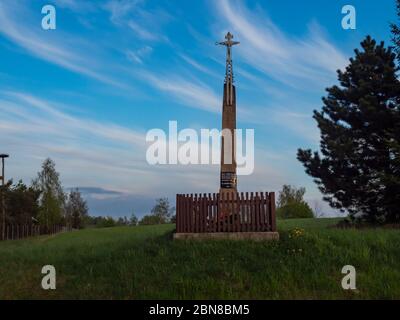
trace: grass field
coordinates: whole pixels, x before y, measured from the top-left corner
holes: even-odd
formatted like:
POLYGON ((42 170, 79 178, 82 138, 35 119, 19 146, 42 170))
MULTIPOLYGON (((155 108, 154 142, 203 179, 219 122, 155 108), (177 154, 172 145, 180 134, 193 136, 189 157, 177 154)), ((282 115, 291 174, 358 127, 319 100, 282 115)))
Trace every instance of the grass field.
POLYGON ((172 240, 173 225, 110 228, 106 229, 89 229, 75 232, 18 241, 0 242, 0 299, 202 299, 335 299, 400 298, 400 230, 381 229, 357 230, 341 230, 329 227, 338 221, 333 219, 304 219, 278 222, 281 240, 277 242, 216 241, 202 242, 178 242, 172 240), (41 267, 48 264, 55 265, 57 272, 57 289, 46 291, 41 288, 41 267), (357 290, 349 291, 341 289, 342 267, 349 264, 357 269, 357 290), (296 236, 293 228, 301 228, 305 231, 296 236))

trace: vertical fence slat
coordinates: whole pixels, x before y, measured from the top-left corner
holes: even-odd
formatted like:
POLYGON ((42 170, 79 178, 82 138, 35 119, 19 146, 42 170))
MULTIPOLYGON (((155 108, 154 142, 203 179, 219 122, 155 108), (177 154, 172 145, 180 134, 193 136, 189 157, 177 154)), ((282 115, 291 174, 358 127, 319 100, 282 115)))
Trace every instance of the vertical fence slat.
POLYGON ((260 207, 259 194, 257 191, 255 194, 255 210, 256 222, 256 226, 255 230, 252 230, 257 232, 260 231, 260 207))
POLYGON ((203 227, 203 217, 204 199, 204 195, 200 194, 199 195, 199 232, 202 233, 204 232, 203 227))
POLYGON ((221 225, 221 221, 220 217, 222 210, 221 197, 220 193, 218 193, 216 194, 216 198, 217 216, 217 226, 216 230, 217 232, 221 231, 220 228, 221 225))
POLYGON ((188 212, 186 207, 187 203, 186 195, 182 195, 181 200, 181 208, 183 223, 183 232, 187 232, 188 229, 187 228, 188 212))
POLYGON ((182 195, 179 195, 179 201, 178 199, 179 206, 179 210, 178 209, 177 212, 178 215, 178 210, 179 212, 179 232, 184 232, 184 222, 183 224, 184 218, 184 212, 182 212, 182 195))
POLYGON ((196 231, 194 232, 199 233, 200 231, 200 201, 201 195, 196 194, 195 197, 196 201, 195 206, 195 215, 196 227, 196 231))
POLYGON ((198 197, 198 215, 197 213, 198 221, 198 227, 197 232, 200 233, 202 232, 202 198, 203 200, 202 194, 199 194, 198 197))
POLYGON ((261 207, 262 211, 262 217, 263 231, 269 231, 269 196, 268 192, 261 192, 261 197, 262 203, 261 207))
POLYGON ((272 219, 271 221, 271 202, 270 193, 268 192, 267 191, 265 195, 266 197, 266 217, 267 231, 271 231, 272 227, 271 226, 272 219))
POLYGON ((182 224, 181 223, 181 213, 180 202, 181 196, 177 194, 176 199, 176 216, 177 228, 177 232, 180 233, 182 232, 181 228, 182 224))
POLYGON ((218 227, 219 229, 218 231, 222 232, 224 231, 223 226, 224 228, 223 223, 224 205, 223 198, 224 200, 224 194, 222 193, 220 194, 219 195, 219 223, 218 227))
POLYGON ((230 230, 231 232, 235 232, 235 225, 234 221, 235 217, 235 208, 234 204, 235 200, 235 194, 232 192, 230 196, 230 199, 229 204, 230 202, 229 211, 229 216, 230 230))
POLYGON ((192 223, 191 198, 189 194, 187 195, 186 196, 185 202, 186 220, 187 218, 186 225, 186 232, 190 232, 194 231, 192 229, 191 223, 192 223))
POLYGON ((180 221, 179 204, 179 197, 180 197, 177 193, 176 198, 176 232, 179 233, 181 232, 180 227, 180 221))
POLYGON ((262 207, 263 231, 268 231, 267 224, 267 218, 268 206, 267 198, 265 196, 265 192, 263 192, 261 193, 262 201, 262 207))
POLYGON ((231 192, 227 192, 229 193, 226 193, 226 207, 225 216, 226 228, 226 232, 230 232, 231 230, 230 231, 231 226, 230 221, 230 216, 231 212, 230 210, 231 196, 231 192))
POLYGON ((231 232, 231 222, 230 224, 231 216, 231 203, 232 193, 230 192, 227 193, 226 210, 226 222, 227 226, 226 230, 227 232, 231 232))
POLYGON ((189 217, 189 228, 188 232, 195 232, 194 225, 194 218, 193 214, 194 209, 193 200, 193 193, 192 195, 191 193, 188 201, 189 217))
POLYGON ((218 230, 218 201, 217 197, 215 193, 213 193, 213 232, 217 232, 218 230))
POLYGON ((230 217, 231 229, 229 229, 233 232, 236 232, 236 220, 235 222, 236 216, 236 208, 235 204, 236 200, 236 193, 233 193, 232 191, 231 198, 232 198, 231 201, 230 209, 231 207, 230 213, 230 217))
POLYGON ((244 195, 242 191, 240 194, 239 208, 240 208, 239 214, 240 214, 239 218, 240 222, 240 232, 244 232, 245 231, 244 226, 245 228, 245 215, 244 217, 245 211, 245 206, 244 195))
POLYGON ((263 227, 262 222, 262 205, 261 196, 261 192, 259 192, 257 196, 257 201, 258 219, 258 226, 257 231, 260 232, 261 232, 263 227))
POLYGON ((208 208, 207 195, 205 192, 203 195, 202 212, 202 231, 203 233, 207 232, 207 225, 206 227, 208 212, 208 208))
POLYGON ((180 200, 180 206, 181 216, 182 228, 182 232, 186 232, 186 224, 185 226, 187 212, 185 210, 185 196, 183 195, 181 195, 180 200))
POLYGON ((213 214, 214 207, 213 206, 213 194, 209 193, 208 196, 209 205, 208 214, 208 232, 213 232, 214 219, 213 214))
POLYGON ((212 214, 212 198, 211 193, 208 193, 207 196, 207 200, 206 223, 206 232, 208 233, 212 232, 211 228, 212 214))
POLYGON ((270 231, 270 200, 268 192, 266 192, 265 195, 265 199, 266 203, 265 207, 266 213, 265 217, 266 221, 266 231, 270 231))
POLYGON ((232 232, 234 231, 233 228, 234 227, 232 221, 233 223, 233 205, 232 207, 234 197, 233 196, 233 192, 229 192, 228 201, 228 212, 227 210, 228 216, 228 232, 232 232))
POLYGON ((209 233, 213 231, 212 229, 213 221, 213 200, 212 195, 210 192, 208 195, 208 206, 207 231, 209 233))
POLYGON ((255 192, 254 195, 253 205, 254 215, 254 227, 252 231, 255 232, 259 231, 258 230, 259 217, 258 216, 258 202, 257 200, 258 196, 258 192, 255 192))
POLYGON ((186 223, 187 211, 185 209, 186 200, 186 196, 185 195, 181 195, 181 207, 182 221, 182 232, 186 232, 186 223))
POLYGON ((194 196, 194 221, 195 225, 194 232, 197 233, 198 231, 198 196, 196 193, 194 196))
POLYGON ((239 226, 240 214, 239 197, 239 193, 237 192, 235 192, 234 203, 233 208, 234 206, 234 220, 233 218, 234 228, 235 232, 239 232, 240 230, 239 226))
POLYGON ((248 202, 249 196, 247 191, 245 194, 244 204, 245 214, 244 214, 246 222, 245 223, 245 231, 248 232, 249 230, 249 216, 248 212, 249 212, 248 208, 249 200, 248 202))
POLYGON ((227 201, 228 194, 226 193, 224 193, 222 199, 223 197, 223 215, 222 219, 223 225, 223 232, 226 232, 227 230, 226 216, 227 210, 227 205, 228 199, 227 201))
POLYGON ((206 226, 207 208, 207 196, 204 192, 201 204, 201 232, 207 232, 206 230, 206 226))
POLYGON ((249 210, 250 208, 250 230, 248 231, 254 231, 255 225, 255 221, 254 204, 254 195, 252 191, 250 194, 249 210))
POLYGON ((224 196, 221 192, 221 194, 219 194, 219 205, 218 222, 219 220, 218 226, 219 232, 223 232, 223 221, 224 205, 223 200, 224 196))
POLYGON ((270 208, 271 226, 271 231, 275 232, 276 230, 276 218, 275 201, 275 194, 274 192, 270 192, 270 198, 270 205, 271 210, 270 208))
POLYGON ((261 224, 262 226, 261 231, 267 231, 266 224, 266 203, 264 195, 264 192, 260 192, 261 202, 260 209, 261 207, 261 224))

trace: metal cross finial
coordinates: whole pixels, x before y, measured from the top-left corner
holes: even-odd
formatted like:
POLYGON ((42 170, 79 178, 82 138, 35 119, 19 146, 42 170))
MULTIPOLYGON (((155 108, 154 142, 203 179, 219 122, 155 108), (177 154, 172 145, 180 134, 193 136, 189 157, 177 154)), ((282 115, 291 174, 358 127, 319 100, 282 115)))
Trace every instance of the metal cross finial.
POLYGON ((229 32, 228 32, 225 37, 226 41, 220 42, 215 43, 218 45, 224 45, 228 47, 228 48, 234 46, 232 45, 236 45, 240 43, 241 42, 233 41, 231 40, 234 38, 232 34, 229 32))
POLYGON ((231 48, 233 45, 237 45, 241 42, 233 41, 232 42, 233 36, 230 32, 228 32, 225 37, 226 41, 221 42, 217 42, 216 45, 223 45, 227 47, 227 64, 229 61, 230 65, 232 63, 231 48))
POLYGON ((234 80, 233 73, 232 58, 232 54, 231 50, 232 46, 237 45, 241 42, 233 41, 232 42, 233 36, 230 32, 228 32, 225 37, 226 41, 220 42, 216 42, 216 45, 223 45, 227 47, 226 67, 226 71, 225 82, 227 84, 228 88, 228 102, 232 103, 232 88, 234 80))

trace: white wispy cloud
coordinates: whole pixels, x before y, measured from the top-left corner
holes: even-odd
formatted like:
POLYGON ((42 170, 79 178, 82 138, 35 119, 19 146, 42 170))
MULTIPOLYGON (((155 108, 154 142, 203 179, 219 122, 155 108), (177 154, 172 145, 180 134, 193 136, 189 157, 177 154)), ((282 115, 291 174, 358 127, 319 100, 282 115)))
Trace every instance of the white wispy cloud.
POLYGON ((251 66, 278 81, 295 86, 301 85, 305 80, 309 83, 320 83, 335 77, 335 71, 345 66, 347 60, 342 52, 338 49, 325 38, 318 24, 313 21, 309 26, 309 34, 302 38, 297 38, 289 36, 279 29, 265 13, 258 11, 251 11, 240 1, 232 1, 223 0, 215 2, 220 18, 234 33, 237 39, 243 43, 237 50, 241 57, 251 66))
POLYGON ((109 0, 103 7, 104 9, 110 12, 110 20, 115 24, 121 24, 128 14, 129 15, 134 10, 138 7, 139 4, 143 3, 143 0, 109 0))
POLYGON ((152 47, 148 46, 145 46, 136 50, 127 50, 126 53, 128 60, 136 63, 143 64, 143 60, 146 56, 150 55, 153 50, 152 47))
POLYGON ((140 38, 146 40, 154 41, 159 39, 159 37, 157 34, 150 31, 146 29, 141 25, 131 20, 128 23, 129 28, 140 38))
POLYGON ((169 42, 168 38, 162 31, 162 26, 167 23, 172 19, 172 16, 165 11, 159 9, 155 11, 144 10, 145 1, 141 0, 110 0, 102 7, 110 13, 110 21, 116 26, 130 29, 135 37, 141 40, 154 42, 157 41, 169 42))
POLYGON ((185 106, 191 108, 195 108, 215 113, 220 112, 221 106, 221 100, 210 87, 199 81, 191 81, 186 78, 175 74, 167 75, 156 75, 149 72, 143 72, 142 77, 147 80, 149 84, 156 88, 169 94, 176 100, 185 106))
POLYGON ((136 177, 143 180, 152 175, 151 169, 145 160, 146 143, 145 138, 145 132, 135 130, 108 122, 101 122, 88 118, 77 117, 64 111, 62 103, 50 102, 23 92, 8 92, 0 91, 0 111, 2 115, 0 119, 0 144, 16 159, 25 159, 24 164, 16 167, 15 177, 26 179, 26 169, 30 169, 28 177, 33 177, 34 172, 41 166, 38 162, 49 156, 55 159, 60 164, 67 185, 87 184, 96 186, 100 185, 129 192, 142 192, 144 188, 140 184, 130 185, 129 179, 136 177))
POLYGON ((1 92, 6 99, 13 99, 11 109, 7 103, 0 105, 0 109, 6 112, 14 114, 25 121, 30 121, 31 124, 37 124, 39 130, 51 129, 58 130, 61 134, 66 133, 81 132, 83 131, 95 136, 111 140, 115 142, 125 143, 133 145, 143 145, 144 137, 144 133, 140 133, 111 123, 102 123, 88 119, 84 119, 72 116, 61 111, 60 106, 55 103, 48 102, 26 93, 18 92, 1 92), (59 130, 61 124, 64 130, 59 130))
POLYGON ((187 63, 194 68, 205 74, 210 75, 214 77, 219 79, 223 79, 223 75, 219 75, 215 72, 213 71, 209 68, 203 65, 196 61, 192 58, 185 54, 182 53, 178 55, 187 63))
POLYGON ((23 7, 15 2, 0 2, 0 32, 9 39, 19 46, 23 48, 33 55, 39 58, 67 69, 76 73, 84 75, 110 85, 125 88, 125 84, 118 81, 104 72, 99 71, 101 64, 96 65, 96 61, 83 52, 95 51, 90 44, 85 42, 81 39, 72 38, 65 34, 59 33, 52 35, 51 33, 42 31, 39 22, 34 23, 29 19, 29 15, 23 7), (16 11, 21 14, 25 14, 25 20, 15 16, 16 11))

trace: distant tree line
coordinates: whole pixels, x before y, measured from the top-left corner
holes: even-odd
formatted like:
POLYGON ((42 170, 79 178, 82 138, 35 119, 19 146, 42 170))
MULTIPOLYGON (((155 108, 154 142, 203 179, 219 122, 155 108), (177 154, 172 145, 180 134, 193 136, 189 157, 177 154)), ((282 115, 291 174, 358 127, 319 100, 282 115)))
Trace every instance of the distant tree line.
MULTIPOLYGON (((130 218, 124 217, 114 218, 110 216, 92 216, 88 215, 88 207, 79 190, 74 188, 67 193, 62 186, 59 173, 56 171, 55 162, 49 158, 44 160, 42 167, 35 178, 29 186, 20 181, 15 185, 11 179, 5 184, 4 188, 0 186, 0 190, 4 195, 5 200, 6 224, 22 225, 37 224, 49 229, 55 225, 64 225, 76 229, 80 229, 84 227, 97 227, 101 228, 105 227, 124 226, 149 225, 171 223, 175 221, 174 212, 174 208, 170 206, 168 198, 162 198, 158 199, 150 214, 144 216, 139 220, 133 212, 130 218)), ((0 200, 0 212, 2 212, 2 204, 0 200)))
POLYGON ((168 223, 175 222, 175 216, 174 214, 175 208, 174 208, 170 206, 168 198, 160 198, 156 200, 156 204, 151 211, 151 214, 143 216, 143 217, 139 222, 140 225, 146 225, 163 224, 168 223))
MULTIPOLYGON (((41 171, 38 172, 37 176, 32 182, 29 187, 21 181, 15 184, 10 180, 6 183, 4 187, 0 187, 5 200, 6 224, 24 225, 29 224, 37 224, 49 229, 55 225, 63 225, 78 229, 83 227, 83 222, 88 212, 87 204, 83 199, 78 189, 73 190, 69 192, 65 192, 61 184, 59 174, 56 170, 54 161, 50 159, 46 159, 42 165, 41 171)), ((2 209, 2 205, 0 200, 0 213, 2 209)))
POLYGON ((86 216, 84 219, 84 224, 89 227, 105 228, 106 227, 128 226, 147 225, 153 225, 171 223, 175 223, 175 216, 174 214, 175 208, 170 206, 168 198, 160 198, 156 200, 156 203, 152 210, 150 214, 143 216, 140 220, 133 212, 129 220, 125 215, 124 217, 114 218, 110 216, 105 217, 103 216, 86 216))

